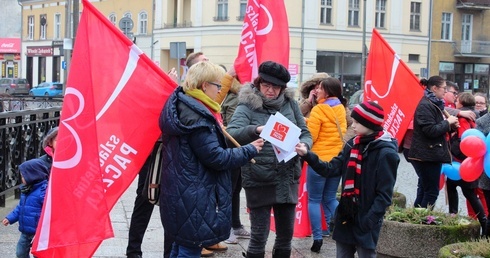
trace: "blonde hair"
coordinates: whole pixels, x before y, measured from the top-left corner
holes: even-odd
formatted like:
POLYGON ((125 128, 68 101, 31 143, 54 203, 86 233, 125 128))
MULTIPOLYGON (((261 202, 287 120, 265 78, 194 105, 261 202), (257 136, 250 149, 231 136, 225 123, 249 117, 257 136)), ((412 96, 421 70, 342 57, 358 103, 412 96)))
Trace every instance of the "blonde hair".
POLYGON ((201 61, 191 66, 186 75, 185 80, 183 84, 183 90, 186 91, 194 89, 201 89, 204 82, 209 82, 220 81, 222 77, 223 77, 225 73, 223 69, 219 66, 212 63, 208 61, 201 61))

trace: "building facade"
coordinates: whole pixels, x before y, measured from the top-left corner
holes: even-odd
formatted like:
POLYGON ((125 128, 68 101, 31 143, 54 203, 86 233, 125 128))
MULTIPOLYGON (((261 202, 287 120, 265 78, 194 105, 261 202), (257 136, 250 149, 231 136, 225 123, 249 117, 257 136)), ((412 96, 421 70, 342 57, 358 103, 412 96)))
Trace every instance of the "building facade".
POLYGON ((460 0, 454 1, 434 0, 432 20, 432 26, 433 30, 430 38, 431 52, 430 75, 440 75, 446 79, 457 83, 459 87, 460 92, 466 91, 471 92, 482 92, 488 95, 489 91, 490 43, 490 0, 460 0))
MULTIPOLYGON (((372 28, 377 28, 390 45, 417 75, 427 66, 430 2, 419 0, 340 0, 336 1, 330 0, 309 1, 305 0, 285 0, 290 30, 290 69, 294 80, 289 86, 297 86, 316 72, 326 72, 340 79, 344 86, 344 94, 348 96, 361 87, 362 42, 363 36, 363 22, 366 21, 366 46, 368 50, 372 28), (363 14, 364 4, 366 4, 366 15, 365 20, 363 14)), ((156 42, 154 59, 160 62, 163 69, 168 69, 177 66, 177 60, 170 57, 170 42, 186 42, 187 53, 203 51, 210 60, 227 67, 231 66, 238 52, 238 48, 247 0, 232 1, 228 0, 156 0, 156 8, 154 38, 156 42)), ((181 72, 185 73, 185 68, 181 68, 181 72)))
MULTIPOLYGON (((45 81, 66 81, 66 63, 64 47, 64 39, 73 39, 73 0, 68 5, 68 1, 60 0, 22 0, 22 21, 24 25, 22 31, 22 72, 33 86, 45 81), (67 27, 72 29, 65 31, 67 27)), ((153 10, 152 0, 133 1, 129 0, 91 0, 90 2, 110 20, 114 25, 118 27, 140 47, 149 56, 152 40, 152 24, 153 10)), ((83 5, 79 2, 79 17, 83 9, 83 5)))
POLYGON ((20 37, 21 29, 21 8, 16 1, 6 1, 2 3, 2 7, 0 10, 0 65, 0 78, 15 78, 20 77, 21 47, 21 41, 20 37))

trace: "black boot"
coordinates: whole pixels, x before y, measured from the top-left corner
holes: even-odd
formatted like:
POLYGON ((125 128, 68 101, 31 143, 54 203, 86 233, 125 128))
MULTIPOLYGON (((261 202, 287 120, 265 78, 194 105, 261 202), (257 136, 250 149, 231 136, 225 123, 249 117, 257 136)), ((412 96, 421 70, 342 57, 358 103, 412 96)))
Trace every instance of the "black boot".
POLYGON ((313 244, 310 250, 313 252, 319 253, 323 243, 323 240, 321 239, 317 240, 314 240, 313 244))
POLYGON ((273 251, 272 258, 289 258, 291 254, 291 250, 283 249, 274 249, 273 251))
POLYGON ((242 254, 244 257, 251 258, 264 258, 265 254, 265 252, 259 253, 257 254, 248 252, 246 253, 242 252, 242 254))

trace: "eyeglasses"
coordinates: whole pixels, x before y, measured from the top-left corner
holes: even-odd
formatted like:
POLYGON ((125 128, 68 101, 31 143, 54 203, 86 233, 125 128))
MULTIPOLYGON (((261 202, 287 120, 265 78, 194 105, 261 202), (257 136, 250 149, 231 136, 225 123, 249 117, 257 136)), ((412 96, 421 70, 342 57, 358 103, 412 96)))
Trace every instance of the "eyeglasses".
POLYGON ((217 87, 218 91, 221 90, 222 86, 223 85, 211 82, 208 82, 208 83, 213 85, 217 87))
POLYGON ((458 92, 452 91, 446 91, 451 93, 455 96, 458 96, 458 92))
POLYGON ((272 83, 263 82, 259 84, 267 89, 271 89, 271 88, 275 91, 277 91, 281 89, 283 87, 279 85, 270 84, 272 83))
POLYGON ((486 105, 486 103, 484 102, 476 102, 476 105, 486 105))

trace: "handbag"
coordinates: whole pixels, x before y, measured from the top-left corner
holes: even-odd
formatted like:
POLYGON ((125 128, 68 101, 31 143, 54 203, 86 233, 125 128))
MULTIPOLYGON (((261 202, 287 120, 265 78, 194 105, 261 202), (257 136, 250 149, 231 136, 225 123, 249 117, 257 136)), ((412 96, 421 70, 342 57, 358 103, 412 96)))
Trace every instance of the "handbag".
POLYGON ((144 169, 148 169, 146 177, 145 184, 143 191, 143 195, 147 198, 149 202, 155 205, 159 205, 160 185, 162 164, 161 155, 163 144, 162 142, 158 141, 155 145, 150 155, 147 159, 145 163, 144 169))

